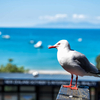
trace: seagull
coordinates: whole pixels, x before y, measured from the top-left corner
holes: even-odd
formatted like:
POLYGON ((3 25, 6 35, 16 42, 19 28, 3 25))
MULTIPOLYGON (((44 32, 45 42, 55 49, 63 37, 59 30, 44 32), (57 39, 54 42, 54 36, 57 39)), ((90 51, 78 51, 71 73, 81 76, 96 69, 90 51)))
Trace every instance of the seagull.
POLYGON ((57 57, 58 61, 63 68, 70 73, 71 73, 71 80, 69 85, 63 85, 63 87, 72 89, 77 90, 78 88, 77 89, 77 84, 78 76, 91 76, 100 77, 98 74, 100 74, 100 71, 91 63, 89 61, 84 54, 81 53, 71 49, 70 46, 70 45, 67 40, 61 40, 54 45, 49 47, 49 49, 54 48, 56 48, 58 50, 57 55, 57 57), (74 87, 72 87, 73 75, 73 74, 76 75, 76 82, 74 87))

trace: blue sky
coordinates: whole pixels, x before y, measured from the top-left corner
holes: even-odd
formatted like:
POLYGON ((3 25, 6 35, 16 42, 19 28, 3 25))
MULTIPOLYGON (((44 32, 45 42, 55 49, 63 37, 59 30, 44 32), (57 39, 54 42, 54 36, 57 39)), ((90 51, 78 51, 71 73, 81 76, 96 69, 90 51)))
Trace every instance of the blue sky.
POLYGON ((85 28, 83 27, 85 26, 90 28, 94 27, 95 28, 99 28, 100 26, 100 0, 0 0, 0 27, 49 27, 47 28, 51 27, 56 28, 54 27, 69 28, 79 28, 81 25, 81 28, 85 28), (84 22, 84 25, 83 24, 84 22))

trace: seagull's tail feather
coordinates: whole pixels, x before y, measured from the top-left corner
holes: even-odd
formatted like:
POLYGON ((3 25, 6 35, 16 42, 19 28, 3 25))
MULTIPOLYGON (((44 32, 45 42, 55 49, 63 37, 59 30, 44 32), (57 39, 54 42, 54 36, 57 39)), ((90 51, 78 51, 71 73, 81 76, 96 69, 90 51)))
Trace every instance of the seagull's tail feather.
POLYGON ((100 74, 100 70, 98 70, 98 74, 100 74))
POLYGON ((96 72, 96 77, 100 77, 100 71, 99 69, 97 74, 96 72))
POLYGON ((100 73, 88 73, 89 76, 100 77, 100 73))

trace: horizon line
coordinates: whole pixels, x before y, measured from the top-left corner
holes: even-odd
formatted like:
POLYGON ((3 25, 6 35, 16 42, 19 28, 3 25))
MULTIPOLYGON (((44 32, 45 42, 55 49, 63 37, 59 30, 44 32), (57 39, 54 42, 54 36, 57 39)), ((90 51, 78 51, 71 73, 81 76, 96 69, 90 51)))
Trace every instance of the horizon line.
POLYGON ((52 27, 0 27, 1 28, 21 28, 34 29, 100 29, 100 28, 64 28, 52 27))

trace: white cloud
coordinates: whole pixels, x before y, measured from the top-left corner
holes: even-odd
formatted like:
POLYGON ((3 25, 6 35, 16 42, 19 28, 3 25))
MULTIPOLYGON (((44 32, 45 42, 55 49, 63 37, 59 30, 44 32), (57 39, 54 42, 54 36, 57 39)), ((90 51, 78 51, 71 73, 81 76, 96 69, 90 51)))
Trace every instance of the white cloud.
POLYGON ((96 19, 99 20, 100 20, 100 16, 97 16, 96 19))
POLYGON ((72 18, 73 17, 75 19, 85 19, 87 17, 85 15, 81 14, 77 15, 79 14, 73 14, 72 18))
POLYGON ((67 18, 67 14, 57 14, 53 16, 45 15, 47 16, 40 16, 39 19, 44 20, 54 21, 55 20, 63 19, 67 18))

